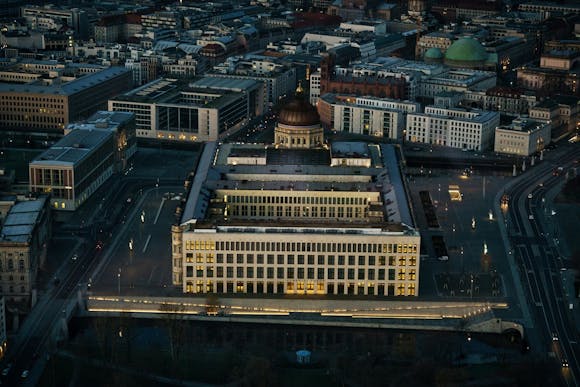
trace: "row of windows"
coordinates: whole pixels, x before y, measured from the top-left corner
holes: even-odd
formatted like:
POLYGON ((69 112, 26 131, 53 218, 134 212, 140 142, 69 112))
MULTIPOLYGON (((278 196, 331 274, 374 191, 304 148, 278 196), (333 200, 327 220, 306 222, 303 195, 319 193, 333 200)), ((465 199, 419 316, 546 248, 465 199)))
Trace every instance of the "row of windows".
POLYGON ((186 240, 186 250, 199 250, 254 251, 279 251, 298 252, 302 251, 307 252, 333 252, 376 253, 400 254, 417 253, 418 249, 417 244, 389 243, 323 243, 319 242, 315 243, 305 242, 269 242, 217 241, 200 241, 186 240))
POLYGON ((272 267, 265 268, 263 267, 249 267, 239 266, 235 267, 231 266, 224 267, 186 266, 186 277, 190 278, 194 277, 201 278, 243 278, 294 279, 299 279, 340 280, 347 279, 391 281, 404 281, 408 280, 412 281, 416 280, 417 273, 415 269, 406 270, 405 268, 396 269, 348 269, 320 268, 316 269, 312 268, 277 268, 276 270, 272 267))
MULTIPOLYGON (((277 265, 302 265, 306 264, 311 265, 317 264, 319 266, 327 265, 332 266, 336 265, 341 266, 345 266, 346 262, 349 266, 377 266, 397 266, 408 266, 416 266, 417 260, 417 256, 367 256, 359 255, 357 260, 355 255, 344 256, 346 255, 318 255, 316 259, 314 255, 292 254, 285 255, 281 254, 276 254, 276 261, 274 254, 239 254, 235 254, 235 260, 237 264, 256 264, 261 265, 263 264, 274 265, 275 261, 277 265)), ((218 253, 215 257, 213 253, 196 253, 195 256, 195 263, 220 264, 224 264, 224 254, 218 253)), ((226 263, 230 264, 234 263, 234 254, 225 254, 225 259, 226 263)), ((194 263, 194 253, 186 253, 186 263, 194 263)))
MULTIPOLYGON (((14 277, 13 275, 9 275, 9 276, 3 278, 6 280, 10 282, 12 282, 14 281, 14 277)), ((20 282, 24 282, 25 280, 25 276, 20 276, 20 282)), ((0 281, 4 280, 3 279, 2 275, 1 277, 0 275, 0 281)))
MULTIPOLYGON (((16 270, 15 266, 14 261, 13 259, 8 259, 5 268, 2 260, 0 260, 0 272, 5 271, 10 272, 16 270)), ((18 262, 18 271, 22 272, 25 271, 25 261, 21 258, 18 262)))
POLYGON ((365 205, 369 202, 367 198, 355 197, 298 197, 264 196, 250 196, 230 195, 225 198, 227 203, 239 203, 272 204, 322 204, 345 205, 365 205))
POLYGON ((360 295, 365 294, 369 295, 402 296, 413 296, 417 293, 415 284, 376 284, 372 282, 344 283, 316 283, 313 281, 273 281, 265 283, 261 281, 226 281, 198 280, 194 282, 190 281, 186 282, 185 292, 190 293, 247 293, 270 294, 300 293, 337 294, 360 295))
POLYGON ((344 207, 326 207, 322 206, 318 207, 309 207, 297 205, 298 206, 276 206, 254 205, 233 205, 228 206, 231 216, 236 217, 245 217, 249 216, 254 217, 296 217, 347 218, 365 218, 367 213, 366 208, 362 209, 359 207, 346 207, 346 212, 344 207))
MULTIPOLYGON (((12 286, 11 284, 8 288, 7 292, 8 294, 13 293, 15 293, 13 284, 12 286)), ((20 293, 26 293, 26 289, 25 286, 21 286, 20 289, 20 293)), ((2 286, 0 286, 0 294, 4 293, 4 290, 2 286)))

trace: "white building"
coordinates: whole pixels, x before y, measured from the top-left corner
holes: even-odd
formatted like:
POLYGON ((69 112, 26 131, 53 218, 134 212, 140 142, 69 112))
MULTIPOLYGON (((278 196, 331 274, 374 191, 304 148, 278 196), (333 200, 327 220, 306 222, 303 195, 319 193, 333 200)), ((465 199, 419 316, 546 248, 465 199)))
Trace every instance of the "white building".
POLYGON ((412 112, 420 112, 421 108, 419 103, 408 101, 403 101, 374 97, 359 97, 327 93, 318 99, 318 108, 321 113, 321 121, 324 126, 334 131, 369 135, 396 140, 402 139, 407 113, 412 112))
POLYGON ((495 131, 495 141, 494 150, 495 152, 511 154, 522 156, 528 156, 543 149, 551 140, 551 124, 547 121, 543 121, 520 117, 514 120, 511 125, 498 126, 495 131))
POLYGON ((379 20, 357 20, 353 21, 347 21, 340 24, 339 28, 343 30, 348 30, 354 32, 361 32, 365 31, 367 32, 371 32, 378 35, 382 35, 386 34, 386 22, 379 20))
POLYGON ((476 150, 486 150, 492 148, 495 128, 499 125, 501 115, 497 112, 485 111, 471 111, 455 108, 444 108, 427 106, 424 113, 409 113, 407 116, 405 140, 410 141, 447 146, 456 148, 476 150))

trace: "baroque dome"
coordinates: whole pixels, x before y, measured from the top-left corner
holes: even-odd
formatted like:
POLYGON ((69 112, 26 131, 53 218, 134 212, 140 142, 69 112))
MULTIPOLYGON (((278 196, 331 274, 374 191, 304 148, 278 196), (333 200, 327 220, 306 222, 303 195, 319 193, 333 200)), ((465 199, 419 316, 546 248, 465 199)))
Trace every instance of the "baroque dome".
POLYGON ((320 124, 320 118, 316 108, 304 99, 301 87, 299 87, 293 100, 285 105, 280 112, 277 123, 290 126, 312 126, 320 124))
POLYGON ((448 48, 445 54, 445 60, 456 62, 468 62, 466 63, 484 62, 488 59, 489 55, 485 50, 485 48, 476 40, 470 37, 466 37, 457 40, 448 48))

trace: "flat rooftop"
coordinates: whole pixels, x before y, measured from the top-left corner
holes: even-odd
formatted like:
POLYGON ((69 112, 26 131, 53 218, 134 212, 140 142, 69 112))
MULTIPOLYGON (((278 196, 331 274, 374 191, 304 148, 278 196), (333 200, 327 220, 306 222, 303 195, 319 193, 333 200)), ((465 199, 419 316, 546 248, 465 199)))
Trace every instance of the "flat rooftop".
POLYGON ((39 94, 50 94, 67 96, 76 94, 88 88, 112 79, 122 74, 130 72, 131 70, 121 67, 108 67, 98 72, 84 75, 69 82, 53 85, 40 85, 36 83, 30 84, 22 84, 0 83, 0 92, 5 93, 9 92, 39 94))
POLYGON ((77 130, 73 130, 56 143, 33 160, 30 165, 50 165, 73 166, 77 164, 89 155, 103 143, 113 136, 113 132, 108 129, 97 129, 92 125, 89 127, 81 127, 77 130))

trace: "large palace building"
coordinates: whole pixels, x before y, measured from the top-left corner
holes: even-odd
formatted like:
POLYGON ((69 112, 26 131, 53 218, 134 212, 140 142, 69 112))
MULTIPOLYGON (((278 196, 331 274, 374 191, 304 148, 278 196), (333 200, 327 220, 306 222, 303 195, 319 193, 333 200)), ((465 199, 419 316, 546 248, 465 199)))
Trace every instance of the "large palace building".
POLYGON ((408 195, 401 178, 396 147, 355 142, 325 143, 315 108, 304 101, 299 90, 296 97, 280 114, 280 121, 275 131, 276 143, 270 146, 245 144, 206 144, 193 179, 190 184, 187 202, 179 209, 179 220, 172 228, 173 285, 182 287, 184 293, 252 293, 266 296, 275 294, 334 295, 418 296, 420 235, 415 228, 408 202, 408 195))

